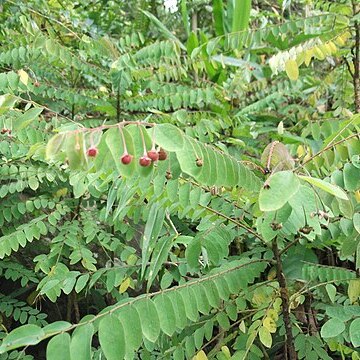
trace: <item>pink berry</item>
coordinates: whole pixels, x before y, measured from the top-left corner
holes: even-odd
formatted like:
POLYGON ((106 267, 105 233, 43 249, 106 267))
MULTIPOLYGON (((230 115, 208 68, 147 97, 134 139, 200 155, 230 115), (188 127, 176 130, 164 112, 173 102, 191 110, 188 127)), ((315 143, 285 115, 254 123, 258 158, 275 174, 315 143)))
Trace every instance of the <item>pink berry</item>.
POLYGON ((132 156, 128 154, 124 154, 123 156, 122 154, 121 160, 122 164, 127 165, 131 163, 133 157, 132 156))
POLYGON ((144 155, 145 156, 142 156, 139 160, 139 162, 140 166, 147 167, 151 165, 152 160, 148 157, 144 155))
POLYGON ((90 147, 87 151, 87 155, 90 157, 96 157, 98 153, 98 149, 95 147, 94 146, 90 147))
POLYGON ((159 153, 155 150, 151 150, 147 152, 147 153, 148 159, 149 157, 152 161, 156 161, 159 160, 159 153))

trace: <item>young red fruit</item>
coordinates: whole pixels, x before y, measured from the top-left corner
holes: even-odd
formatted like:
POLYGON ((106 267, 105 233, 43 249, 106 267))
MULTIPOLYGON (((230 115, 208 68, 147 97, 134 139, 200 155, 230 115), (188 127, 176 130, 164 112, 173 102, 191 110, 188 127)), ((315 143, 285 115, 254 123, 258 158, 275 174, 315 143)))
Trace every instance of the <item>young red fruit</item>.
POLYGON ((95 147, 94 146, 90 147, 87 151, 87 155, 90 157, 96 157, 98 153, 98 149, 95 147))
POLYGON ((167 154, 161 147, 158 153, 158 160, 162 161, 167 159, 167 154))
POLYGON ((3 134, 7 133, 8 130, 5 128, 4 128, 1 130, 1 134, 3 134))
POLYGON ((152 161, 149 157, 144 155, 145 156, 142 156, 139 160, 140 167, 141 166, 146 167, 150 166, 152 161))
POLYGON ((127 165, 131 163, 133 157, 132 156, 128 154, 124 154, 121 158, 121 160, 122 164, 127 165))
POLYGON ((147 153, 148 159, 149 157, 152 161, 156 161, 159 160, 159 153, 155 150, 151 150, 147 152, 147 153))

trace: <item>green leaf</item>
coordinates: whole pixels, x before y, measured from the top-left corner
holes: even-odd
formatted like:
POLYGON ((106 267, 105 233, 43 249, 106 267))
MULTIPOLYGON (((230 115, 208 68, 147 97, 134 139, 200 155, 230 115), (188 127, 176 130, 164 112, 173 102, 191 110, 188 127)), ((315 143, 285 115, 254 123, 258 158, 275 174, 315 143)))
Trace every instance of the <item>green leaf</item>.
POLYGON ((17 118, 15 120, 13 123, 14 129, 18 131, 26 127, 40 115, 43 110, 43 108, 33 108, 27 111, 17 118))
MULTIPOLYGON (((124 153, 124 148, 122 136, 118 128, 112 128, 107 131, 104 136, 107 147, 110 152, 111 158, 111 165, 109 164, 112 168, 116 167, 121 175, 129 177, 133 175, 135 171, 135 166, 137 159, 135 158, 136 154, 135 155, 134 145, 132 137, 129 133, 125 127, 122 127, 122 133, 124 137, 127 151, 130 155, 134 157, 130 163, 126 165, 122 164, 121 158, 124 153)), ((102 149, 100 146, 99 151, 98 159, 96 159, 98 167, 104 166, 104 161, 101 160, 102 156, 108 157, 109 153, 101 154, 102 149)))
POLYGON ((289 199, 298 191, 300 184, 298 179, 295 174, 291 171, 280 171, 270 176, 267 181, 268 186, 264 186, 260 191, 259 198, 259 205, 261 211, 274 211, 279 209, 284 206, 289 199))
POLYGON ((262 326, 261 326, 259 330, 259 338, 261 342, 265 347, 270 348, 271 348, 272 344, 272 337, 270 332, 266 327, 262 326))
POLYGON ((86 285, 86 284, 88 281, 90 276, 89 273, 87 273, 85 274, 80 276, 77 280, 75 288, 76 293, 78 293, 82 291, 86 285))
POLYGON ((52 338, 49 342, 47 346, 46 353, 46 359, 49 360, 70 360, 70 335, 67 333, 60 333, 52 338))
POLYGON ((172 246, 173 246, 174 236, 164 236, 159 239, 156 244, 154 250, 152 254, 150 263, 149 268, 148 280, 147 289, 149 290, 162 265, 167 259, 169 255, 169 252, 172 246))
POLYGON ((66 137, 66 134, 62 133, 59 133, 52 137, 48 142, 46 148, 46 158, 49 159, 53 159, 55 156, 60 150, 63 144, 66 137))
POLYGON ((358 319, 353 320, 350 325, 349 332, 351 342, 355 348, 356 348, 360 347, 360 318, 356 318, 358 319))
POLYGON ((292 59, 290 59, 286 61, 285 66, 286 73, 288 76, 290 80, 295 81, 298 79, 299 75, 299 69, 296 61, 292 59))
POLYGON ((162 124, 159 124, 154 127, 155 135, 155 142, 166 150, 170 151, 174 151, 181 150, 184 145, 184 135, 176 126, 166 123, 162 124))
POLYGON ((323 180, 307 176, 298 175, 299 178, 306 181, 311 184, 343 200, 348 200, 348 198, 345 192, 339 187, 335 185, 329 183, 323 180))
POLYGON ((10 350, 25 346, 33 345, 37 344, 42 340, 45 335, 44 331, 39 326, 31 324, 27 324, 19 327, 10 332, 4 339, 0 347, 0 355, 10 350))
POLYGON ((353 217, 353 221, 354 227, 359 234, 360 234, 360 213, 358 212, 356 213, 355 213, 353 217))
POLYGON ((176 321, 175 310, 172 303, 169 298, 166 294, 161 294, 156 297, 154 301, 159 317, 161 330, 166 334, 171 337, 176 330, 176 321))
POLYGON ((161 32, 162 32, 165 37, 172 40, 179 45, 181 49, 186 51, 186 48, 174 34, 169 30, 167 28, 164 24, 153 15, 149 12, 145 10, 142 10, 140 9, 156 26, 159 30, 161 32))
POLYGON ((355 167, 353 164, 347 163, 346 163, 343 170, 344 180, 345 189, 349 191, 356 191, 356 190, 360 189, 360 168, 355 167))
POLYGON ((341 320, 336 318, 333 318, 329 320, 322 326, 321 331, 321 336, 324 338, 328 338, 335 337, 341 334, 345 329, 345 325, 341 320))
POLYGON ((337 291, 335 286, 332 284, 327 284, 325 288, 326 288, 327 293, 332 303, 334 303, 336 294, 337 291))
POLYGON ((222 0, 213 0, 213 16, 214 22, 215 34, 216 36, 220 36, 224 34, 224 5, 222 0))
POLYGON ((139 313, 136 310, 134 306, 128 306, 120 309, 117 315, 119 319, 122 324, 124 331, 124 337, 126 340, 125 346, 126 348, 126 352, 128 353, 139 348, 142 342, 142 336, 141 321, 139 317, 139 313))
POLYGON ((232 32, 237 32, 242 31, 247 29, 249 25, 250 14, 251 8, 251 0, 235 0, 235 4, 233 16, 232 28, 232 32))
POLYGON ((119 319, 114 315, 109 315, 102 319, 99 324, 99 340, 101 348, 105 355, 107 360, 116 360, 124 358, 125 352, 125 340, 123 326, 119 319))
POLYGON ((148 216, 144 231, 142 247, 142 261, 141 276, 144 277, 145 270, 154 247, 155 243, 158 238, 163 225, 164 220, 165 216, 165 210, 158 203, 154 203, 151 208, 148 216))
POLYGON ((47 325, 43 328, 44 333, 47 335, 56 333, 61 331, 65 331, 71 328, 72 324, 68 322, 64 321, 57 321, 47 325))
POLYGON ((70 344, 70 348, 71 360, 87 360, 91 359, 91 343, 94 332, 94 328, 92 322, 87 324, 81 325, 77 327, 72 335, 71 343, 70 344))
POLYGON ((158 338, 160 334, 160 322, 157 310, 152 300, 150 299, 143 299, 135 303, 135 307, 138 313, 141 320, 142 333, 147 340, 151 342, 155 342, 158 338))

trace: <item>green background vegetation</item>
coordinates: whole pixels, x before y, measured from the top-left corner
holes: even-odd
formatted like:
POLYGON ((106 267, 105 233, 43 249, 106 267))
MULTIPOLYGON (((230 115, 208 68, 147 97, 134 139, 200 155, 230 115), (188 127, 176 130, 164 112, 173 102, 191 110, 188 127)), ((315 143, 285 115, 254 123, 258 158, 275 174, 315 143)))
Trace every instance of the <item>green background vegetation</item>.
POLYGON ((360 243, 360 6, 356 0, 327 1, 181 0, 171 11, 159 0, 105 1, 32 0, 24 1, 0 1, 0 287, 0 359, 98 360, 141 359, 307 359, 360 359, 360 243), (138 159, 153 147, 166 151, 167 158, 143 167, 138 159), (125 166, 120 159, 127 151, 134 158, 125 166), (96 148, 97 156, 89 156, 88 148, 96 148))

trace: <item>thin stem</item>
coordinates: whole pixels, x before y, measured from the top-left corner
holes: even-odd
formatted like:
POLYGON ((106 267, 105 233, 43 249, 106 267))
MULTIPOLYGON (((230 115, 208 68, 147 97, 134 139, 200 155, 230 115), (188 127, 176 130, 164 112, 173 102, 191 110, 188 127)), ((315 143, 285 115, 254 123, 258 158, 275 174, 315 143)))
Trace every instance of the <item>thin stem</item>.
POLYGON ((249 227, 226 215, 216 210, 204 205, 199 204, 199 206, 200 206, 212 212, 217 215, 222 217, 232 222, 238 226, 246 230, 253 235, 259 239, 259 240, 264 241, 260 235, 259 235, 253 230, 249 227))
POLYGON ((118 124, 118 128, 121 135, 124 151, 124 155, 128 155, 128 152, 126 144, 125 137, 123 131, 122 124, 118 124))
POLYGON ((296 360, 297 358, 296 352, 295 350, 292 332, 292 326, 290 316, 290 305, 287 287, 285 276, 283 272, 282 263, 280 254, 277 243, 277 237, 273 241, 272 247, 276 262, 276 267, 277 279, 279 283, 280 289, 280 294, 282 301, 282 311, 285 328, 286 336, 286 346, 289 357, 290 360, 296 360))
POLYGON ((295 171, 296 171, 304 167, 306 164, 310 162, 315 158, 319 156, 328 150, 351 139, 351 138, 358 137, 360 136, 360 133, 358 132, 353 134, 352 134, 347 137, 327 146, 321 150, 317 153, 312 156, 307 160, 305 161, 294 170, 295 171))
POLYGON ((148 155, 147 154, 146 146, 144 136, 142 129, 140 125, 138 125, 140 133, 143 146, 144 156, 148 155))

